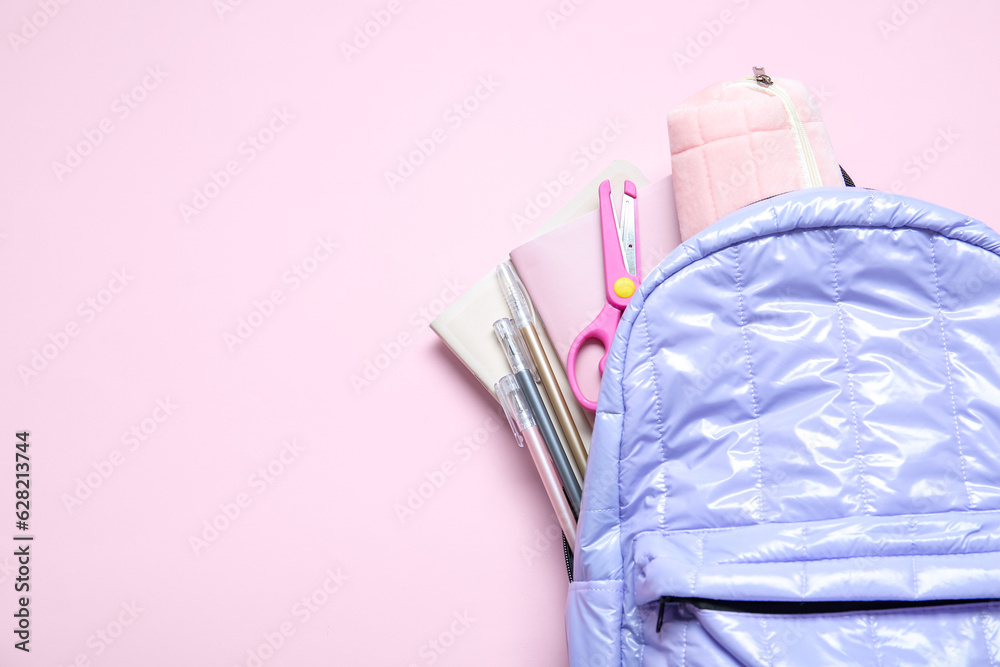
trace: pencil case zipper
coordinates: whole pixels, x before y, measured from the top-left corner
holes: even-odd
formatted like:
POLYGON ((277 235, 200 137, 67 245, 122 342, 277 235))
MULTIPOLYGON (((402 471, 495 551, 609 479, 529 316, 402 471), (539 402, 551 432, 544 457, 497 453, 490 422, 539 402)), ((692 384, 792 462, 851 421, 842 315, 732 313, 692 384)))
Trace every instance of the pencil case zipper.
POLYGON ((733 85, 745 87, 771 94, 779 100, 783 105, 792 130, 803 178, 804 187, 819 187, 823 185, 816 160, 803 122, 794 103, 786 91, 765 74, 762 68, 756 77, 737 81, 733 85))

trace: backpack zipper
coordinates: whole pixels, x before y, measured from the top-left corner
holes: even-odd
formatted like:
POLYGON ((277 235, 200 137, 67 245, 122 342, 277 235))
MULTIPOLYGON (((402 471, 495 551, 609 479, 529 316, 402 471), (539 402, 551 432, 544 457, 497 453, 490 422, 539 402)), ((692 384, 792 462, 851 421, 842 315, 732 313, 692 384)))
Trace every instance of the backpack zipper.
POLYGON ((573 581, 573 557, 565 534, 563 534, 564 558, 569 581, 571 584, 573 581))
POLYGON ((656 626, 656 633, 660 632, 664 623, 665 607, 667 603, 688 603, 702 610, 737 613, 750 613, 774 615, 799 615, 867 612, 867 611, 975 604, 996 602, 995 599, 932 600, 910 601, 905 600, 893 601, 880 600, 846 601, 814 601, 810 602, 778 601, 745 601, 719 600, 670 596, 660 596, 656 626))
POLYGON ((749 79, 738 81, 733 84, 765 91, 777 97, 784 106, 791 126, 802 170, 802 175, 807 187, 821 187, 822 183, 817 163, 803 123, 793 102, 785 90, 774 83, 771 77, 766 74, 763 67, 753 67, 754 76, 749 79))
POLYGON ((855 183, 848 173, 844 170, 841 165, 840 169, 845 182, 845 185, 849 187, 856 187, 855 183))
POLYGON ((668 600, 668 597, 661 596, 659 599, 659 606, 656 625, 656 631, 658 634, 661 630, 663 625, 665 609, 665 606, 668 600))

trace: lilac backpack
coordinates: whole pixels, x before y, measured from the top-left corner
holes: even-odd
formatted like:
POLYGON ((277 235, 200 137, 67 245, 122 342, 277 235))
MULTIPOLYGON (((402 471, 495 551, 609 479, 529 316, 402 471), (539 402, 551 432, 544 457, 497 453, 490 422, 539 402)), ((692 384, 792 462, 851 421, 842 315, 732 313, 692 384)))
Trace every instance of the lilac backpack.
POLYGON ((780 195, 735 211, 679 247, 648 276, 622 317, 604 371, 586 480, 566 616, 572 667, 647 667, 721 665, 1000 665, 1000 464, 1000 236, 978 221, 915 199, 853 188, 823 186, 780 195))

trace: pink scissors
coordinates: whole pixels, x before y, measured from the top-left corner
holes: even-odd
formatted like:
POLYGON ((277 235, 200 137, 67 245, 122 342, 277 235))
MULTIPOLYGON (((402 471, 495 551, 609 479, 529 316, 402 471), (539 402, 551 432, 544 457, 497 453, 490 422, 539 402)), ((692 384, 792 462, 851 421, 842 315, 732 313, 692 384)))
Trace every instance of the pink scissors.
POLYGON ((599 314, 575 339, 569 350, 568 365, 570 385, 577 400, 587 409, 596 410, 597 404, 586 397, 579 386, 576 373, 577 355, 585 342, 594 339, 604 344, 605 352, 598 365, 599 371, 603 374, 608 352, 623 311, 640 283, 640 275, 636 215, 636 189, 633 182, 625 180, 620 216, 616 214, 612 203, 610 180, 605 180, 599 187, 599 200, 605 275, 606 302, 599 314))

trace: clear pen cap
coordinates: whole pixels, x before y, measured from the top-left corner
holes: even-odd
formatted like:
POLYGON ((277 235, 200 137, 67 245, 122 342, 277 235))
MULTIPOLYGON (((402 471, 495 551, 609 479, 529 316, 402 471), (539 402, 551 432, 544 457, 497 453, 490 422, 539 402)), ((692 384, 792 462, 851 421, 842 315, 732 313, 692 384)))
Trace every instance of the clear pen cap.
POLYGON ((497 266, 497 276, 504 296, 513 319, 519 330, 534 322, 534 315, 532 306, 522 282, 510 263, 504 262, 497 266))
POLYGON ((519 446, 524 447, 522 432, 537 425, 532 414, 529 406, 513 373, 501 378, 495 385, 495 391, 519 446))
POLYGON ((493 323, 494 330, 506 356, 513 373, 517 373, 525 370, 529 371, 535 382, 539 381, 537 370, 520 333, 510 318, 501 318, 493 323))

